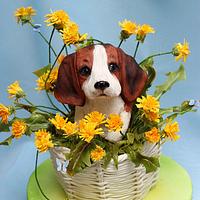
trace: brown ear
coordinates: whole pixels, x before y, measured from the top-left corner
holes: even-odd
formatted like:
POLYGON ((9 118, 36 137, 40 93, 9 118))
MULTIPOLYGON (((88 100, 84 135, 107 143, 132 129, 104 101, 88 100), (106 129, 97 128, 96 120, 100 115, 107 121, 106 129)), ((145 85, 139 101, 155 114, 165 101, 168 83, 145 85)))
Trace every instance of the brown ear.
POLYGON ((147 75, 140 67, 136 62, 134 58, 126 54, 120 49, 118 49, 118 53, 119 61, 121 69, 121 77, 122 93, 122 97, 126 103, 128 105, 134 101, 138 96, 140 96, 145 86, 147 79, 147 75))
POLYGON ((57 100, 62 103, 67 104, 78 106, 80 106, 84 105, 85 101, 85 96, 81 88, 78 77, 76 63, 76 53, 73 53, 73 54, 66 56, 63 60, 59 68, 57 81, 56 86, 54 92, 54 94, 57 100))

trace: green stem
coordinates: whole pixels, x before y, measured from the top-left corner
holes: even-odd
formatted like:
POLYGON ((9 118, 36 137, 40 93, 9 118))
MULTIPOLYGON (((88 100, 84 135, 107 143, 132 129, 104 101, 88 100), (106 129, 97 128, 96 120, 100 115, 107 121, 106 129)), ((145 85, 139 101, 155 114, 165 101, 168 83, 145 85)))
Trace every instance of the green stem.
POLYGON ((172 54, 172 51, 168 52, 166 52, 154 54, 150 56, 149 56, 146 58, 141 62, 140 63, 139 65, 143 64, 145 61, 151 58, 164 55, 172 54))
POLYGON ((35 174, 34 172, 36 182, 39 189, 41 193, 44 197, 46 200, 50 200, 44 193, 40 185, 38 178, 37 168, 38 164, 38 157, 39 153, 37 150, 36 154, 35 163, 35 174))
POLYGON ((39 107, 48 109, 52 110, 57 111, 57 109, 45 106, 34 106, 37 108, 41 108, 39 107))
POLYGON ((56 58, 52 66, 51 67, 51 68, 46 80, 45 81, 45 91, 48 99, 51 104, 56 110, 60 112, 65 116, 68 116, 54 104, 49 95, 47 89, 47 82, 54 67, 57 61, 59 56, 60 56, 66 45, 65 43, 62 48, 56 58))
MULTIPOLYGON (((66 45, 65 43, 62 48, 56 58, 50 70, 50 71, 49 75, 50 75, 51 72, 53 68, 54 68, 57 61, 59 57, 62 53, 63 50, 65 49, 66 45)), ((48 75, 47 81, 49 77, 48 75)))
MULTIPOLYGON (((56 110, 56 109, 44 106, 35 106, 32 102, 31 103, 28 99, 24 98, 25 101, 33 107, 38 109, 38 110, 49 114, 53 114, 45 110, 41 109, 40 108, 40 107, 49 109, 56 110)), ((22 104, 22 106, 27 106, 23 104, 22 104)))
POLYGON ((66 107, 66 105, 62 103, 62 104, 68 113, 71 111, 66 107))
POLYGON ((51 34, 49 41, 48 45, 49 43, 49 63, 51 63, 51 42, 53 37, 54 31, 55 33, 55 29, 54 27, 51 33, 51 34))
MULTIPOLYGON (((51 45, 50 45, 49 44, 49 42, 41 32, 37 32, 44 40, 48 45, 48 47, 49 45, 51 49, 53 52, 56 58, 57 55, 55 51, 51 45)), ((29 23, 34 29, 34 25, 30 22, 29 23)))
POLYGON ((118 48, 120 48, 124 40, 125 39, 121 39, 120 44, 119 42, 118 48))
POLYGON ((134 58, 135 58, 139 47, 140 42, 138 40, 134 54, 134 58))
POLYGON ((65 48, 66 55, 68 55, 68 50, 66 45, 65 48))
POLYGON ((95 41, 103 45, 105 43, 97 39, 91 38, 93 39, 87 39, 87 41, 95 41))

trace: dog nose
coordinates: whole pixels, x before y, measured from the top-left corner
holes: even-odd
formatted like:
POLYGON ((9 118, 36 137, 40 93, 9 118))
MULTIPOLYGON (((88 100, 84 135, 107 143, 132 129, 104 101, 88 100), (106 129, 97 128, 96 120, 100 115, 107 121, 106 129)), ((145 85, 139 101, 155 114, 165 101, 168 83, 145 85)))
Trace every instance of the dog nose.
POLYGON ((94 86, 96 88, 94 89, 99 89, 103 90, 109 87, 111 85, 106 81, 98 81, 100 82, 96 82, 94 86))

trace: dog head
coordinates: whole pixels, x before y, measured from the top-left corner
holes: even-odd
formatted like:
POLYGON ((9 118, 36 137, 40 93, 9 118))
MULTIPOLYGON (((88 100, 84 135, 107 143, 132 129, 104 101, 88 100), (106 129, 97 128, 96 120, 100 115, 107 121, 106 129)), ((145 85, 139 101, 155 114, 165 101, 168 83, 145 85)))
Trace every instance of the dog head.
POLYGON ((59 68, 58 78, 54 94, 58 101, 67 104, 78 106, 83 106, 86 98, 90 99, 101 98, 108 98, 117 96, 121 95, 126 104, 128 105, 136 99, 141 93, 145 85, 147 78, 146 74, 139 66, 134 59, 134 58, 126 54, 119 48, 117 48, 109 44, 103 45, 93 45, 83 48, 72 54, 65 57, 59 68))

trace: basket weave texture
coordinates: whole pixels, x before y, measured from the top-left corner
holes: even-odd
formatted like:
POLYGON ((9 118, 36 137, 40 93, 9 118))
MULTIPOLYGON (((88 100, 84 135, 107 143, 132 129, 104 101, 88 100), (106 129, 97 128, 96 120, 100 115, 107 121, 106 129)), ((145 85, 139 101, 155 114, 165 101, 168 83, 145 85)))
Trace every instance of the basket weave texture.
MULTIPOLYGON (((72 177, 65 172, 61 171, 56 171, 57 178, 60 183, 65 191, 69 200, 142 200, 151 188, 151 187, 155 185, 158 178, 159 168, 156 172, 146 173, 145 167, 141 165, 137 167, 129 160, 127 154, 119 155, 118 161, 119 159, 118 169, 115 168, 113 161, 112 160, 106 169, 103 168, 101 163, 99 162, 83 170, 83 172, 79 173, 72 177)), ((62 147, 54 147, 50 152, 53 163, 55 169, 57 169, 56 159, 66 162, 64 154, 69 152, 69 149, 62 147)), ((160 156, 160 146, 147 143, 145 143, 143 149, 141 153, 146 156, 160 156)))

